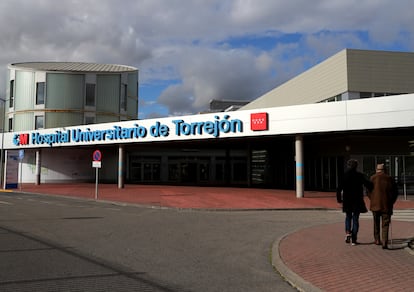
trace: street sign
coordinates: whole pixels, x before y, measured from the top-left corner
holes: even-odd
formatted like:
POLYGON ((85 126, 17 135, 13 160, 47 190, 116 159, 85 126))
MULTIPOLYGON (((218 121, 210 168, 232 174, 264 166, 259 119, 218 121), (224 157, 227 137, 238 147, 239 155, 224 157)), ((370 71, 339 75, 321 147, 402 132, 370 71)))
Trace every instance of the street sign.
POLYGON ((95 191, 95 198, 97 201, 98 197, 98 177, 99 179, 98 171, 100 167, 101 169, 101 164, 102 154, 100 150, 95 150, 93 153, 92 157, 93 159, 92 163, 92 167, 96 169, 96 174, 95 191))
POLYGON ((92 163, 92 167, 97 168, 101 168, 101 161, 93 161, 92 163))
POLYGON ((93 153, 93 161, 101 161, 102 157, 102 155, 100 151, 101 150, 95 150, 93 153))

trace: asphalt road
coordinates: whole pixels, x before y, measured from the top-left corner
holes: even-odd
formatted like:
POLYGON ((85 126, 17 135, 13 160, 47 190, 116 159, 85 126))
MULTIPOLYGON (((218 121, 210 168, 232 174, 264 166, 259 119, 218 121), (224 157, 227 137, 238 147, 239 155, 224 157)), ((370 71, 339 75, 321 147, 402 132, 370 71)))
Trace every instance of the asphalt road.
POLYGON ((0 193, 0 291, 194 291, 295 291, 273 268, 271 262, 272 245, 283 236, 295 230, 318 224, 342 221, 343 217, 338 212, 320 211, 202 211, 153 208, 91 201, 52 196, 10 193, 0 193))

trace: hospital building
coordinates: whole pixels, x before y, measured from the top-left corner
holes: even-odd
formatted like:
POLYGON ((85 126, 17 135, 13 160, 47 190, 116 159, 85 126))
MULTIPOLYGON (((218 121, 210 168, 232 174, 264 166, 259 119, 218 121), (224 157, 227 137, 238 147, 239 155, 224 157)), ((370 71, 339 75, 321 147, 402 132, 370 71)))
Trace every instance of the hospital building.
POLYGON ((237 110, 155 119, 138 119, 138 69, 130 66, 106 64, 56 62, 38 62, 16 63, 8 65, 6 96, 2 100, 4 108, 4 123, 2 137, 3 187, 15 187, 16 183, 32 183, 93 182, 98 167, 100 182, 115 183, 121 188, 126 184, 163 184, 209 186, 232 186, 258 188, 295 189, 298 197, 303 196, 304 190, 333 191, 342 177, 347 160, 351 158, 359 160, 359 170, 369 176, 374 173, 376 163, 385 163, 389 172, 398 182, 402 193, 414 194, 414 53, 345 49, 245 105, 237 106, 237 110))

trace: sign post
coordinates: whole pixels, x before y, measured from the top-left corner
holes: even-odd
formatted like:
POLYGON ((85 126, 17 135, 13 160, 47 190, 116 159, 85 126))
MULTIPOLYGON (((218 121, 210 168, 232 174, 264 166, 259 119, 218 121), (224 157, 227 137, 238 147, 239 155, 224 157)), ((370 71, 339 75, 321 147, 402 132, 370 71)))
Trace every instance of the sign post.
POLYGON ((18 159, 19 157, 19 179, 18 181, 19 187, 20 192, 22 188, 22 161, 24 157, 24 150, 19 150, 18 159))
POLYGON ((100 167, 101 169, 101 163, 102 155, 100 151, 99 150, 95 150, 93 153, 93 157, 92 166, 93 167, 96 169, 96 174, 95 191, 95 200, 99 199, 98 198, 98 172, 100 167))

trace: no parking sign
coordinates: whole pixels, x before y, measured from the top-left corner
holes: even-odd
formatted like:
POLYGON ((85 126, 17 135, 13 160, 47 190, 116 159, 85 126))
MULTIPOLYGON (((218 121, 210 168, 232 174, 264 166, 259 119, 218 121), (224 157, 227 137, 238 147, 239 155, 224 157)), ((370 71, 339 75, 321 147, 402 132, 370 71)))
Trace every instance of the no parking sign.
POLYGON ((93 153, 92 157, 93 159, 92 163, 92 167, 99 168, 101 168, 101 163, 102 155, 100 151, 101 150, 95 150, 93 153))
POLYGON ((96 170, 96 174, 95 191, 95 199, 98 199, 98 169, 101 168, 101 164, 102 154, 100 151, 101 150, 96 150, 93 152, 92 159, 93 157, 92 165, 96 170))

